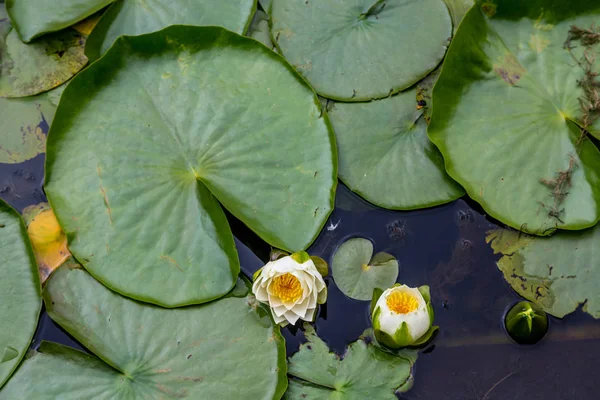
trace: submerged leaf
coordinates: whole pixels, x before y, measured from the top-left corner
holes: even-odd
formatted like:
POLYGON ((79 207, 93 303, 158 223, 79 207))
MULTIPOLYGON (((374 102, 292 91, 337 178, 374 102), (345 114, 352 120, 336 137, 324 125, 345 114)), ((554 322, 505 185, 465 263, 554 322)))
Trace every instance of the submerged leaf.
POLYGON ((384 2, 371 0, 348 1, 330 0, 309 1, 303 0, 274 0, 271 6, 271 34, 279 51, 313 86, 318 93, 324 97, 344 101, 362 101, 385 97, 409 87, 421 79, 436 67, 443 57, 451 34, 452 25, 448 10, 443 0, 389 0, 384 2))
POLYGON ((28 235, 31 241, 38 266, 41 281, 44 283, 50 274, 67 260, 71 255, 67 247, 67 239, 65 234, 59 224, 53 211, 47 203, 41 203, 37 205, 30 206, 23 210, 23 216, 26 222, 28 235))
POLYGON ((373 101, 368 103, 336 103, 330 107, 329 115, 336 135, 339 153, 339 177, 352 190, 371 203, 384 208, 405 210, 428 207, 445 203, 456 199, 464 194, 463 189, 447 175, 444 169, 444 161, 438 150, 430 141, 426 134, 427 125, 421 116, 422 112, 416 109, 415 90, 410 90, 386 99, 373 101))
POLYGON ((27 351, 36 328, 41 306, 40 284, 34 256, 27 238, 27 234, 22 220, 17 213, 0 200, 0 355, 0 388, 5 383, 27 351))
POLYGON ((24 42, 28 42, 37 37, 49 32, 55 32, 68 27, 78 22, 95 13, 114 1, 115 0, 6 0, 6 8, 18 32, 20 37, 24 42))
POLYGON ((597 120, 594 124, 585 123, 587 116, 583 106, 588 99, 581 82, 587 72, 576 64, 582 58, 596 59, 600 57, 600 45, 580 46, 571 50, 565 44, 574 25, 589 28, 600 18, 600 3, 578 1, 573 3, 553 1, 549 4, 538 2, 522 2, 517 19, 514 3, 509 0, 495 0, 494 8, 474 7, 467 13, 456 34, 433 93, 433 114, 427 133, 443 154, 447 172, 464 187, 471 198, 479 202, 491 216, 514 228, 538 235, 548 235, 558 228, 569 230, 588 228, 600 219, 600 153, 581 128, 585 128, 592 134, 599 132, 597 120))
POLYGON ((338 288, 347 296, 358 300, 371 300, 374 289, 386 289, 392 286, 396 281, 398 274, 398 262, 394 257, 386 253, 378 253, 373 256, 373 244, 369 240, 361 238, 353 238, 343 243, 336 251, 333 257, 332 266, 332 274, 338 288))
POLYGON ((137 302, 123 297, 109 290, 81 269, 72 269, 66 265, 57 270, 49 280, 44 291, 44 299, 50 317, 99 358, 55 344, 44 343, 39 350, 27 359, 2 391, 2 400, 34 399, 39 400, 124 399, 239 399, 274 400, 280 398, 285 388, 285 346, 278 329, 267 316, 260 317, 258 310, 251 297, 229 297, 204 305, 175 310, 169 310, 137 302), (53 382, 51 386, 40 382, 53 382))
POLYGON ((305 335, 308 343, 302 344, 299 351, 290 358, 288 363, 289 387, 283 399, 290 400, 302 399, 311 400, 349 400, 362 399, 393 400, 397 399, 395 393, 403 389, 404 385, 412 380, 412 366, 416 359, 415 352, 405 351, 406 355, 395 355, 385 352, 361 339, 349 345, 343 359, 331 352, 327 346, 316 334, 313 328, 306 325, 305 335))
POLYGON ((336 180, 335 144, 314 92, 280 57, 257 42, 216 27, 194 27, 174 26, 153 34, 120 38, 106 55, 77 76, 65 89, 48 139, 46 193, 68 237, 71 253, 98 279, 118 293, 164 306, 173 307, 210 301, 230 291, 240 270, 233 238, 221 204, 273 246, 290 251, 304 250, 314 240, 332 211, 336 180))
POLYGON ((600 278, 600 224, 592 228, 578 232, 561 232, 549 238, 532 237, 510 230, 499 229, 488 232, 486 240, 496 252, 504 255, 497 263, 506 280, 517 293, 536 304, 549 313, 560 318, 574 311, 583 303, 583 310, 596 318, 600 318, 600 292, 598 285, 600 278))
POLYGON ((103 55, 114 43, 119 36, 126 35, 140 35, 158 31, 172 25, 211 26, 221 26, 234 32, 242 34, 247 30, 255 10, 255 0, 171 0, 135 1, 118 0, 108 9, 90 36, 86 49, 86 54, 92 62, 103 55))
POLYGON ((84 54, 85 36, 72 29, 68 29, 44 37, 30 44, 24 44, 18 37, 9 20, 4 13, 4 9, 0 6, 0 97, 23 97, 38 94, 56 87, 70 79, 86 65, 87 59, 84 54))

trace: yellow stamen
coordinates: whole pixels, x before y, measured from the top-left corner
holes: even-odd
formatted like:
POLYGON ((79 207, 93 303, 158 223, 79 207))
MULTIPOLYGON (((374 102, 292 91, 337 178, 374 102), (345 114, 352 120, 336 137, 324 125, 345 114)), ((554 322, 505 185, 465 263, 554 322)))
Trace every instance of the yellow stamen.
POLYGON ((278 276, 274 278, 272 284, 272 288, 273 294, 280 298, 283 302, 295 302, 302 296, 303 292, 302 287, 299 281, 295 276, 290 273, 286 273, 286 274, 278 276))
POLYGON ((391 292, 386 301, 388 308, 397 314, 405 314, 410 313, 414 311, 418 308, 419 303, 417 298, 411 294, 407 292, 402 292, 397 290, 391 292))

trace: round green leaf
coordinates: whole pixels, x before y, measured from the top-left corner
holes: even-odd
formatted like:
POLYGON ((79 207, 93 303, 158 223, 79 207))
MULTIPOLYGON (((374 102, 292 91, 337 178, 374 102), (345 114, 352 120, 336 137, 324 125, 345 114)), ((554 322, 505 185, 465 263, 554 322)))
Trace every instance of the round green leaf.
MULTIPOLYGON (((448 173, 464 187, 471 198, 479 202, 490 215, 515 228, 539 235, 546 235, 557 229, 580 229, 594 225, 600 217, 600 152, 580 131, 584 121, 581 102, 587 101, 581 82, 585 77, 584 69, 579 67, 576 60, 583 60, 584 47, 578 42, 572 44, 577 47, 571 54, 565 45, 573 26, 589 29, 600 19, 600 3, 579 1, 521 2, 518 6, 507 0, 496 0, 495 7, 474 7, 467 13, 456 34, 433 92, 433 113, 428 132, 430 137, 443 153, 448 173)), ((591 59, 600 57, 600 44, 586 50, 591 59)), ((599 120, 587 127, 591 133, 598 132, 599 120)))
POLYGON ((27 236, 27 232, 22 220, 17 213, 0 200, 0 271, 2 276, 0 280, 0 387, 2 387, 26 353, 36 328, 41 306, 40 284, 37 269, 37 265, 27 236))
POLYGON ((139 35, 158 31, 168 26, 177 24, 199 26, 222 26, 236 33, 244 33, 249 25, 256 8, 256 0, 154 0, 150 1, 134 0, 118 0, 109 8, 93 31, 86 46, 86 54, 92 61, 98 58, 108 50, 119 36, 126 35, 139 35))
POLYGON ((600 292, 598 285, 600 278, 600 224, 592 228, 577 232, 560 232, 550 238, 534 237, 510 230, 499 229, 489 232, 487 238, 495 252, 503 255, 497 264, 507 281, 517 293, 539 306, 548 313, 560 318, 574 311, 583 303, 583 310, 596 318, 600 318, 600 292))
POLYGON ((18 37, 5 13, 4 8, 0 6, 0 97, 21 97, 35 95, 58 86, 70 79, 86 65, 87 61, 84 51, 85 37, 73 29, 68 29, 45 37, 31 44, 24 44, 18 37))
POLYGON ((359 300, 370 300, 373 294, 373 290, 377 288, 386 289, 394 284, 398 275, 398 262, 394 257, 386 253, 379 253, 373 256, 373 246, 370 240, 360 238, 353 238, 343 243, 336 251, 333 257, 332 266, 332 274, 336 284, 343 293, 349 297, 359 300))
POLYGON ((206 305, 169 310, 133 301, 110 291, 81 269, 72 269, 65 264, 51 277, 44 291, 44 300, 51 318, 100 359, 57 345, 44 345, 26 361, 2 391, 2 399, 71 400, 92 399, 257 399, 272 400, 279 399, 285 389, 286 370, 284 340, 264 309, 255 303, 252 297, 228 297, 206 305))
POLYGON ((0 98, 0 163, 19 163, 32 158, 45 151, 46 145, 46 131, 53 118, 56 108, 49 98, 49 94, 44 93, 38 96, 15 99, 8 99, 0 98))
POLYGON ((120 38, 106 55, 77 76, 64 91, 48 140, 46 193, 68 237, 72 253, 98 279, 115 291, 137 299, 170 307, 205 302, 221 296, 233 287, 239 268, 233 237, 220 203, 274 247, 292 251, 303 250, 314 240, 332 211, 337 173, 334 138, 313 91, 278 55, 257 42, 216 27, 194 27, 174 26, 153 34, 120 38))
POLYGON ((361 101, 385 97, 411 86, 435 68, 444 56, 447 43, 451 35, 452 25, 448 10, 443 0, 389 0, 385 1, 367 0, 346 1, 334 0, 273 0, 271 6, 271 33, 278 49, 297 70, 302 73, 320 95, 328 98, 345 101, 361 101))
POLYGON ((417 354, 411 351, 405 350, 396 355, 385 352, 372 344, 367 344, 362 338, 349 345, 343 359, 331 352, 327 346, 316 334, 312 327, 307 325, 305 335, 308 343, 302 344, 299 351, 289 359, 289 387, 283 398, 287 400, 322 400, 326 399, 337 400, 348 400, 363 399, 392 400, 397 399, 395 393, 403 389, 404 385, 412 381, 412 366, 416 362, 417 354))
POLYGON ((18 32, 20 37, 24 42, 28 42, 37 37, 49 32, 55 32, 70 26, 82 20, 100 10, 115 0, 6 0, 6 8, 18 32))
POLYGON ((339 176, 349 188, 370 202, 381 207, 392 209, 414 209, 442 204, 456 199, 465 193, 446 173, 442 157, 438 150, 429 140, 426 132, 427 126, 422 116, 422 111, 416 109, 415 90, 410 90, 386 99, 363 103, 337 103, 329 108, 329 115, 336 135, 339 153, 339 176))

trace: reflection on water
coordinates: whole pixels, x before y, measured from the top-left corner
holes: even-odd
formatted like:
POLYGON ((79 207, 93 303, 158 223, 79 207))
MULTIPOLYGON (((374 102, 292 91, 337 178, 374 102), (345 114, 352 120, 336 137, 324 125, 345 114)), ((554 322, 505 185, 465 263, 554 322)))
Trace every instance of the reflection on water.
MULTIPOLYGON (((507 308, 520 299, 505 282, 495 263, 497 258, 485 242, 485 233, 496 226, 473 205, 462 200, 428 210, 397 212, 380 209, 369 205, 340 184, 335 210, 318 239, 309 250, 309 254, 321 256, 330 263, 335 249, 350 237, 363 237, 374 241, 374 252, 387 252, 395 256, 400 264, 399 282, 414 286, 430 284, 437 323, 442 329, 433 345, 424 351, 416 365, 416 376, 414 388, 400 398, 407 400, 510 400, 597 399, 600 383, 596 378, 596 368, 600 361, 600 322, 579 311, 562 320, 551 318, 549 333, 539 344, 529 347, 514 345, 503 330, 502 319, 507 308)), ((370 325, 368 313, 369 303, 350 299, 343 295, 329 276, 329 296, 327 304, 321 308, 316 324, 317 333, 339 354, 370 325)), ((19 165, 0 164, 0 197, 19 210, 45 200, 42 189, 44 156, 40 156, 19 165)), ((235 235, 243 272, 248 276, 262 266, 268 257, 270 248, 240 222, 228 215, 235 235)), ((43 339, 81 348, 79 344, 54 324, 44 311, 32 345, 36 348, 43 339)), ((304 337, 298 328, 289 327, 283 330, 289 355, 296 351, 304 337)))

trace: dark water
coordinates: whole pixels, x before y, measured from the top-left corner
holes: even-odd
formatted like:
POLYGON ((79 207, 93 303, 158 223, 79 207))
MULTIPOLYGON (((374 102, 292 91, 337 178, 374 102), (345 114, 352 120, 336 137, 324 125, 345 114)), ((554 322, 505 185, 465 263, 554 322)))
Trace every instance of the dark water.
MULTIPOLYGON (((596 368, 600 363, 600 322, 579 311, 562 320, 551 318, 549 334, 535 346, 520 346, 513 343, 503 331, 502 318, 507 308, 520 299, 505 282, 495 263, 497 258, 485 242, 485 232, 498 226, 485 216, 475 204, 462 200, 431 209, 407 212, 395 212, 377 208, 367 203, 340 184, 335 210, 322 233, 308 252, 313 255, 318 255, 330 262, 336 248, 350 237, 364 237, 373 241, 375 252, 384 251, 394 255, 400 263, 399 282, 413 286, 430 284, 440 333, 433 344, 423 351, 416 365, 414 388, 401 399, 514 400, 556 399, 593 400, 599 398, 600 382, 596 377, 596 368)), ((346 345, 356 340, 370 324, 368 314, 369 303, 348 298, 341 293, 331 278, 327 278, 329 289, 328 302, 320 310, 316 323, 317 332, 336 353, 343 354, 346 345)), ((0 196, 18 210, 45 200, 43 189, 43 154, 19 165, 0 164, 0 196)), ((234 218, 228 215, 236 238, 243 272, 250 277, 268 258, 270 247, 234 218)), ((80 345, 61 329, 43 312, 32 346, 36 348, 43 339, 82 349, 80 345)), ((296 351, 303 340, 303 333, 293 326, 283 330, 289 355, 296 351)))

